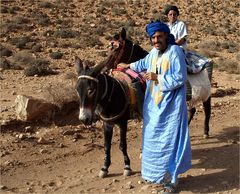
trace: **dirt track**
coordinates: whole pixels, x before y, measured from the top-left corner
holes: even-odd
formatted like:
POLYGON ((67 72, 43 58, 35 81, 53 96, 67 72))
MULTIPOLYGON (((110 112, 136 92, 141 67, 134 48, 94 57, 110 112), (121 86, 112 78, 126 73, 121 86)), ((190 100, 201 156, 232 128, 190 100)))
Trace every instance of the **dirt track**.
MULTIPOLYGON (((119 141, 118 128, 115 129, 114 134, 112 152, 112 163, 108 177, 103 179, 98 177, 98 173, 103 163, 104 154, 103 141, 103 136, 101 126, 101 122, 97 122, 94 128, 88 129, 76 122, 64 126, 44 125, 40 123, 20 124, 12 123, 2 127, 2 131, 0 139, 1 143, 1 185, 3 193, 87 193, 91 194, 100 193, 153 193, 157 190, 155 186, 143 183, 140 174, 140 164, 139 156, 141 141, 141 123, 134 121, 129 122, 128 143, 128 149, 131 160, 131 165, 134 173, 131 177, 123 177, 123 158, 118 146, 119 141)), ((192 169, 182 176, 179 181, 181 193, 238 193, 239 167, 239 92, 233 96, 213 97, 213 109, 212 114, 210 139, 203 139, 203 113, 200 105, 198 108, 198 112, 190 126, 192 147, 193 151, 193 165, 192 169)), ((216 78, 227 81, 221 83, 220 88, 225 88, 236 83, 235 77, 229 78, 229 74, 214 72, 214 81, 216 78)))

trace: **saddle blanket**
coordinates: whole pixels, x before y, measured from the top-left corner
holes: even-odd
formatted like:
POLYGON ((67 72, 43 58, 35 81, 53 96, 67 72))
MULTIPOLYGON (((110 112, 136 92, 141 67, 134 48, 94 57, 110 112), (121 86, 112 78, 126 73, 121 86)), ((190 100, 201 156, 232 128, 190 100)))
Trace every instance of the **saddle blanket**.
POLYGON ((142 116, 143 110, 142 111, 143 106, 144 96, 146 84, 145 81, 141 75, 137 73, 130 69, 113 69, 111 72, 111 76, 115 77, 114 78, 119 80, 125 89, 126 93, 128 94, 130 107, 130 117, 133 118, 138 118, 142 116))
POLYGON ((186 56, 187 70, 189 74, 196 74, 202 71, 211 60, 209 60, 209 59, 198 54, 192 51, 186 51, 185 56, 186 56))

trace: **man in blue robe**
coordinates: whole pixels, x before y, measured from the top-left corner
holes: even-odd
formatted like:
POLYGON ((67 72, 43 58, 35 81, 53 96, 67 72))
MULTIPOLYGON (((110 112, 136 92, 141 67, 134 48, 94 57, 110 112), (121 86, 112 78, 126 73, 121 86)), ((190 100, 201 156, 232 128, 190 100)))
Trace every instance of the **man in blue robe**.
POLYGON ((142 168, 141 173, 144 180, 154 183, 164 184, 163 193, 170 193, 175 191, 178 175, 185 172, 191 168, 191 159, 192 159, 189 133, 188 126, 188 121, 186 99, 186 87, 185 85, 187 73, 184 52, 179 46, 175 45, 167 25, 159 21, 155 22, 152 22, 147 25, 146 30, 151 42, 154 47, 146 57, 136 62, 129 64, 119 64, 120 67, 129 67, 137 72, 147 71, 145 77, 147 81, 147 86, 145 94, 143 109, 143 123, 142 146, 142 168))

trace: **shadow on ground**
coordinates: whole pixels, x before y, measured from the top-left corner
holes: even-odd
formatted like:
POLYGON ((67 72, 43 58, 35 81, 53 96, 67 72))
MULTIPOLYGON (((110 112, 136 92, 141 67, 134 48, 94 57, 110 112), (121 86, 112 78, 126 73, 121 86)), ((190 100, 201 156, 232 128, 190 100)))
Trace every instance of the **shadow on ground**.
POLYGON ((200 169, 204 171, 204 173, 194 176, 188 176, 179 180, 181 190, 191 191, 195 193, 199 193, 220 192, 231 190, 237 190, 239 187, 239 127, 235 126, 236 127, 225 128, 222 133, 214 137, 216 140, 216 145, 220 143, 226 143, 225 145, 218 147, 205 148, 201 149, 197 149, 193 150, 193 160, 199 160, 199 163, 195 164, 192 168, 196 169, 200 169))

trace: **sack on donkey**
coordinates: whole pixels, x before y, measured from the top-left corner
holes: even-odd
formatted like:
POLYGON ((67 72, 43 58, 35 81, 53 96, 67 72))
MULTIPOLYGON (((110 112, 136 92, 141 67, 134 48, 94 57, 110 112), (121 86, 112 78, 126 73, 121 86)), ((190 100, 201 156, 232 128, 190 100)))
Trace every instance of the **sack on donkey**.
POLYGON ((204 69, 204 70, 197 74, 188 74, 187 78, 188 82, 187 87, 187 97, 190 96, 192 96, 191 97, 187 99, 189 106, 193 107, 199 102, 204 102, 210 97, 211 93, 211 85, 207 69, 204 69))

